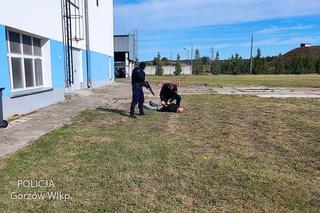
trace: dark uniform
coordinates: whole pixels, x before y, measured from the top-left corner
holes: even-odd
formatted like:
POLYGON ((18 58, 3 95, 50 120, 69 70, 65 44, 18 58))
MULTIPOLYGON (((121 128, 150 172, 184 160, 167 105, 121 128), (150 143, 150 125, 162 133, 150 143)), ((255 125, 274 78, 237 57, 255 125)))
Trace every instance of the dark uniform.
POLYGON ((162 87, 160 94, 160 98, 162 102, 163 101, 167 103, 168 101, 171 102, 175 100, 176 100, 176 104, 179 108, 181 100, 180 94, 179 96, 177 93, 177 87, 174 83, 173 86, 173 88, 170 88, 170 85, 173 85, 169 83, 165 83, 162 87))
POLYGON ((180 107, 176 104, 170 104, 162 107, 160 107, 162 108, 157 111, 164 112, 177 112, 177 109, 180 107))
POLYGON ((131 117, 135 117, 135 106, 138 104, 140 115, 144 115, 143 107, 144 99, 143 86, 147 87, 146 86, 145 79, 145 73, 144 71, 145 65, 144 63, 140 63, 139 67, 134 68, 134 69, 132 72, 132 101, 130 109, 130 115, 131 117))

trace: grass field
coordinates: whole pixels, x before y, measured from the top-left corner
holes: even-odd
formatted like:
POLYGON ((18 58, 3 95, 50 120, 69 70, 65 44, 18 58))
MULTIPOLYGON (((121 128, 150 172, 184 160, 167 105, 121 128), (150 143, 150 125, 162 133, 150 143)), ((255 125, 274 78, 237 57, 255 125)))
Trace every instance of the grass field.
POLYGON ((210 212, 215 210, 226 211, 274 211, 318 212, 320 205, 320 100, 312 99, 262 99, 253 97, 227 96, 192 95, 182 97, 187 111, 182 114, 159 113, 148 111, 146 117, 135 120, 130 119, 121 111, 105 109, 100 109, 83 112, 70 123, 46 135, 22 150, 6 159, 0 161, 0 207, 5 212, 13 211, 52 212, 102 212, 151 211, 174 212, 197 211, 210 212), (53 179, 55 186, 53 190, 71 194, 73 199, 66 201, 11 200, 10 192, 30 193, 51 190, 44 188, 17 188, 18 179, 53 179))
POLYGON ((198 76, 192 75, 194 76, 181 76, 177 77, 173 76, 147 76, 148 80, 152 82, 156 82, 160 80, 181 80, 183 85, 201 85, 206 84, 212 87, 231 86, 256 86, 279 87, 305 87, 320 88, 320 75, 236 75, 238 76, 230 75, 226 75, 212 76, 202 75, 198 76))

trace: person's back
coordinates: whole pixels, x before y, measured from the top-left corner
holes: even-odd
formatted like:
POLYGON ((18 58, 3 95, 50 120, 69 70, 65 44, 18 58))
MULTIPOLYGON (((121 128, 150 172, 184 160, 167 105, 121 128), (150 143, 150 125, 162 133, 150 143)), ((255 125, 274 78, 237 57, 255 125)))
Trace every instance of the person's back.
POLYGON ((140 87, 144 86, 145 82, 145 72, 139 67, 135 67, 132 72, 132 86, 140 86, 140 87))
POLYGON ((161 89, 160 96, 163 99, 169 100, 169 99, 173 98, 176 93, 177 93, 177 89, 176 85, 168 83, 167 83, 163 84, 163 85, 161 89))
POLYGON ((176 100, 176 103, 179 107, 180 105, 181 97, 178 95, 177 90, 177 86, 175 84, 169 83, 165 83, 162 87, 161 89, 160 96, 161 101, 163 105, 167 104, 169 100, 171 103, 174 100, 176 100))

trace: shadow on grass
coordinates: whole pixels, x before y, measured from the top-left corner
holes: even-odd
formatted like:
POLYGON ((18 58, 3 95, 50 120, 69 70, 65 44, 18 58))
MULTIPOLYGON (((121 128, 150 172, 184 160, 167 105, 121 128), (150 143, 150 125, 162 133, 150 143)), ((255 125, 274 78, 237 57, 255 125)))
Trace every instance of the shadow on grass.
POLYGON ((98 107, 97 110, 104 111, 104 112, 108 112, 118 114, 125 117, 130 117, 130 116, 127 112, 127 111, 115 109, 106 108, 102 107, 98 107))

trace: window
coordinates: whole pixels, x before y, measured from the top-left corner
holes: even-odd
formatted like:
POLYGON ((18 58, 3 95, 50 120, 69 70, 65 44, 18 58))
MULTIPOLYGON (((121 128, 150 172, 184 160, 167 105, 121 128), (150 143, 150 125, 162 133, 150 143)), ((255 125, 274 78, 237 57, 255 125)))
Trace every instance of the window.
POLYGON ((12 90, 13 91, 37 88, 43 86, 43 81, 42 58, 42 48, 41 39, 27 35, 8 30, 6 36, 7 40, 8 52, 8 56, 10 71, 12 90))
POLYGON ((96 0, 96 6, 99 7, 99 0, 96 0))

